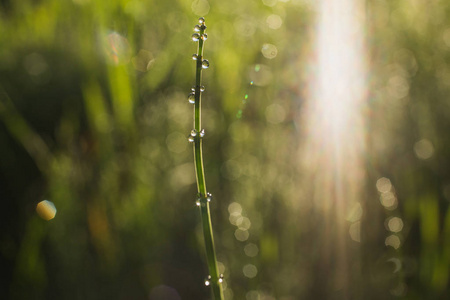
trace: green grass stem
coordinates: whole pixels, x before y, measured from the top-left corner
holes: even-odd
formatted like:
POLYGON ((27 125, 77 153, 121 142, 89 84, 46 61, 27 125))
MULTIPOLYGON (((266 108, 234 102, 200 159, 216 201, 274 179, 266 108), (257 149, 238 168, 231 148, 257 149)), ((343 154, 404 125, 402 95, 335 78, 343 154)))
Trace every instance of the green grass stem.
POLYGON ((194 112, 194 130, 189 139, 193 142, 195 166, 198 194, 197 204, 201 210, 201 217, 209 274, 205 284, 211 286, 215 300, 224 300, 221 282, 223 280, 218 271, 216 255, 215 251, 209 203, 211 199, 210 195, 207 191, 206 187, 203 163, 202 148, 202 138, 204 134, 201 127, 201 113, 202 75, 203 65, 208 62, 204 62, 203 53, 204 43, 207 37, 205 32, 206 28, 204 19, 200 17, 199 21, 200 25, 195 26, 198 32, 192 36, 195 41, 198 33, 198 44, 196 64, 196 78, 194 112))

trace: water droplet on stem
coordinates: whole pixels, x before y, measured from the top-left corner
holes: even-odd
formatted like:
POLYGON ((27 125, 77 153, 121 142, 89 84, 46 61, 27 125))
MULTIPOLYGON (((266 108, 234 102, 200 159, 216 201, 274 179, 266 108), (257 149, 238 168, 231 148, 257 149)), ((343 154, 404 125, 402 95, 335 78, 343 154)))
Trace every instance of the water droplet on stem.
POLYGON ((189 103, 194 104, 195 102, 195 93, 193 92, 189 94, 188 99, 189 103))
POLYGON ((209 274, 206 280, 205 278, 205 286, 209 286, 211 282, 211 277, 209 274))
POLYGON ((200 37, 201 36, 197 33, 194 33, 192 36, 192 40, 195 42, 199 41, 200 37))
POLYGON ((205 69, 209 68, 209 61, 206 59, 205 58, 202 62, 202 68, 205 69))

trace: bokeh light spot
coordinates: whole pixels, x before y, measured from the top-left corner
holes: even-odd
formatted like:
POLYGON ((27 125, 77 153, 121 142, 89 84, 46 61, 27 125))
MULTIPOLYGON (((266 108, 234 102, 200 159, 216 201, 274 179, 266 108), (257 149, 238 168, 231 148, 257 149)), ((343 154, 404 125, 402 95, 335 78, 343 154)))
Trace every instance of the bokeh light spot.
POLYGON ((423 139, 415 143, 414 147, 414 151, 416 155, 419 159, 425 160, 430 158, 434 153, 434 149, 433 145, 430 141, 426 139, 423 139))
POLYGON ((380 200, 381 203, 386 209, 391 210, 392 210, 396 208, 398 204, 396 196, 391 192, 381 193, 380 200))
POLYGON ((239 203, 235 202, 232 202, 230 205, 229 203, 228 210, 230 214, 234 213, 238 213, 240 215, 242 212, 242 207, 239 203))
POLYGON ((160 285, 155 287, 151 290, 149 297, 150 300, 181 300, 181 298, 178 293, 174 288, 164 285, 160 285))
POLYGON ((251 20, 250 18, 245 18, 243 17, 235 21, 233 25, 235 29, 235 32, 240 36, 244 37, 248 37, 253 36, 256 30, 256 23, 251 20))
POLYGON ((191 6, 192 12, 198 16, 204 16, 208 14, 210 9, 210 5, 208 1, 204 0, 196 0, 194 1, 193 1, 191 6))
POLYGON ((351 222, 355 222, 361 219, 363 211, 360 203, 358 202, 354 204, 350 210, 346 219, 351 222))
POLYGON ((356 242, 360 242, 360 238, 361 224, 359 221, 352 224, 349 229, 349 234, 352 240, 356 242))
POLYGON ((256 276, 258 272, 258 271, 256 266, 252 264, 248 264, 243 267, 243 273, 246 277, 251 278, 257 277, 256 276))
POLYGON ((396 235, 389 235, 385 240, 385 244, 386 246, 390 246, 394 248, 394 249, 398 249, 400 247, 401 243, 400 238, 396 235))
POLYGON ((377 188, 380 193, 385 193, 390 191, 392 187, 391 181, 387 178, 386 177, 382 177, 377 180, 376 185, 377 188))
POLYGON ((184 135, 179 132, 174 132, 170 134, 169 134, 166 139, 166 143, 169 150, 170 151, 176 153, 181 153, 185 151, 187 146, 186 139, 184 135))
POLYGON ((251 226, 251 222, 249 218, 240 216, 241 217, 236 220, 236 226, 238 226, 238 228, 244 230, 248 230, 251 226))
POLYGON ((146 72, 147 71, 151 68, 155 61, 153 56, 151 52, 146 50, 141 49, 137 55, 132 58, 132 63, 135 69, 142 72, 146 72))
POLYGON ((26 70, 30 75, 37 76, 43 73, 48 69, 48 65, 44 58, 39 54, 35 53, 31 53, 24 58, 24 62, 23 63, 26 70))
POLYGON ((281 27, 283 21, 282 20, 280 16, 275 14, 272 14, 267 17, 266 22, 269 28, 273 29, 277 29, 281 27))
POLYGON ((392 217, 387 220, 387 229, 391 231, 392 232, 398 233, 398 232, 402 231, 404 225, 402 219, 398 217, 392 217))
POLYGON ((237 229, 234 234, 236 239, 239 241, 246 241, 249 237, 249 232, 247 230, 237 229))
POLYGON ((262 0, 263 4, 270 7, 274 7, 277 3, 277 0, 262 0))
POLYGON ((253 243, 249 243, 244 247, 244 251, 246 255, 250 257, 254 257, 258 255, 259 251, 259 249, 257 245, 253 243))
POLYGON ((281 105, 277 104, 272 104, 268 106, 267 105, 265 113, 266 119, 269 123, 276 124, 282 123, 285 120, 286 114, 285 110, 281 105))
POLYGON ((44 200, 37 204, 36 209, 37 214, 43 219, 48 221, 54 218, 56 214, 57 211, 55 206, 52 201, 44 200))
POLYGON ((249 76, 254 85, 259 86, 263 86, 267 85, 272 82, 273 75, 271 70, 269 66, 258 64, 251 68, 249 72, 249 76))
POLYGON ((261 300, 261 297, 259 292, 254 290, 247 292, 246 295, 246 300, 261 300))
POLYGON ((277 48, 275 45, 266 43, 265 45, 264 43, 261 49, 261 52, 265 58, 270 59, 272 59, 276 57, 277 55, 277 48))
POLYGON ((221 170, 222 176, 231 181, 238 179, 241 175, 241 168, 240 163, 234 160, 228 160, 222 165, 221 170))
POLYGON ((130 46, 127 38, 124 37, 116 32, 111 32, 113 33, 108 34, 106 38, 106 51, 107 55, 112 63, 117 65, 120 64, 125 64, 129 62, 131 54, 130 46))

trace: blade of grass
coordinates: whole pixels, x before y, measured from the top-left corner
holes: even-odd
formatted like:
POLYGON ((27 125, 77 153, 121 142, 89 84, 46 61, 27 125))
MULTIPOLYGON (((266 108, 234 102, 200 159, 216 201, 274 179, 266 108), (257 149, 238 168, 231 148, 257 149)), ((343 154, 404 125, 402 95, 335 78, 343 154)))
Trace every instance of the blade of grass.
POLYGON ((201 127, 201 95, 203 88, 201 84, 202 80, 202 69, 209 67, 209 62, 203 59, 203 46, 207 36, 205 32, 206 27, 204 18, 199 18, 199 24, 193 29, 199 33, 193 33, 193 40, 198 42, 198 47, 197 54, 193 55, 196 60, 196 84, 194 90, 195 97, 194 110, 194 128, 189 139, 194 145, 194 155, 196 176, 198 192, 197 204, 201 210, 202 225, 208 266, 209 271, 209 275, 205 282, 205 285, 210 285, 213 291, 214 299, 219 300, 224 300, 221 283, 223 279, 222 275, 219 275, 213 237, 210 210, 209 204, 212 198, 211 194, 207 192, 203 165, 202 146, 202 139, 204 135, 204 131, 201 127))

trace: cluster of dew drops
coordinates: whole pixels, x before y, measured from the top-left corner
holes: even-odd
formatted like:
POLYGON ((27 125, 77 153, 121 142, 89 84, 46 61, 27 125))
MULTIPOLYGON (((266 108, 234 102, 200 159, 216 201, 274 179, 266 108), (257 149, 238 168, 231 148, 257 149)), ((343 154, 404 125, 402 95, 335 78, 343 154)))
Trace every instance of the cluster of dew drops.
MULTIPOLYGON (((195 42, 206 41, 208 37, 204 31, 206 30, 205 20, 202 16, 199 20, 199 24, 194 26, 194 32, 191 39, 195 42), (202 34, 199 33, 202 32, 202 34)), ((196 206, 206 206, 206 203, 212 202, 212 193, 207 193, 205 197, 201 192, 197 194, 196 206)), ((199 132, 194 128, 189 135, 188 140, 190 143, 194 143, 198 138, 203 138, 205 134, 204 128, 199 132)), ((199 58, 203 60, 202 61, 201 65, 203 69, 209 68, 209 62, 207 59, 203 59, 197 53, 192 55, 192 59, 197 62, 199 58)), ((191 92, 188 97, 188 102, 195 105, 195 96, 196 88, 195 86, 191 88, 191 92)), ((204 283, 206 287, 211 285, 211 277, 209 274, 204 283)), ((222 283, 224 279, 224 275, 220 274, 218 279, 218 283, 222 283)), ((205 86, 200 86, 199 90, 201 93, 205 91, 205 86)))
MULTIPOLYGON (((192 36, 192 41, 199 42, 200 38, 203 42, 207 39, 207 35, 204 31, 206 30, 205 20, 202 16, 199 20, 199 25, 195 25, 194 29, 195 33, 192 36), (204 32, 200 36, 199 32, 204 32)), ((204 138, 205 132, 203 128, 199 133, 197 130, 193 129, 188 137, 188 141, 193 144, 197 138, 204 138)), ((191 92, 188 96, 188 100, 190 104, 195 104, 196 99, 195 95, 196 91, 196 86, 191 88, 191 92)), ((209 66, 209 61, 203 58, 202 63, 202 68, 206 70, 209 66)), ((192 57, 193 60, 196 61, 200 58, 198 54, 193 54, 192 57)), ((205 88, 203 85, 199 87, 200 94, 205 91, 205 88)))
MULTIPOLYGON (((211 276, 209 275, 205 280, 205 286, 209 286, 211 283, 211 276)), ((223 273, 222 275, 221 273, 218 280, 219 283, 223 283, 224 277, 223 273)))

